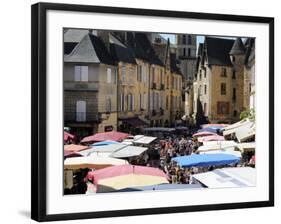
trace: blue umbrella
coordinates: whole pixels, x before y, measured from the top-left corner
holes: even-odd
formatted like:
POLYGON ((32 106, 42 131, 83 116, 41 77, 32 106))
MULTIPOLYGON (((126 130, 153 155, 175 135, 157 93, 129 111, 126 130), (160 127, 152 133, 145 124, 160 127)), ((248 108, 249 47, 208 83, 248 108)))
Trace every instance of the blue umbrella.
POLYGON ((209 128, 203 128, 198 130, 197 133, 204 132, 208 132, 217 133, 217 129, 212 128, 208 127, 209 128))
POLYGON ((121 144, 119 142, 113 141, 101 141, 103 142, 99 142, 89 145, 92 146, 102 146, 114 144, 121 144))
POLYGON ((236 156, 228 154, 219 153, 215 153, 213 154, 193 154, 188 156, 184 156, 176 157, 172 158, 172 161, 175 161, 181 167, 189 167, 196 166, 203 167, 215 165, 221 165, 234 164, 239 162, 240 160, 240 158, 236 156))
POLYGON ((213 125, 215 126, 209 126, 206 128, 210 128, 215 130, 219 130, 223 128, 222 126, 217 126, 213 125))

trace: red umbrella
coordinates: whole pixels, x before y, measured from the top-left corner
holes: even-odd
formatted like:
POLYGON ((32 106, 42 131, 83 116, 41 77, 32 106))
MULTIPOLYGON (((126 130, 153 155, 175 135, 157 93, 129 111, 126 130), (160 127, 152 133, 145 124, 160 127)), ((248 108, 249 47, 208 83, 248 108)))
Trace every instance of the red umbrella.
POLYGON ((116 166, 109 167, 94 171, 88 173, 87 178, 88 179, 92 180, 95 185, 97 185, 97 192, 104 192, 126 188, 159 184, 168 183, 167 177, 165 173, 161 170, 157 168, 143 166, 127 165, 118 165, 116 166))
POLYGON ((121 141, 129 136, 129 134, 120 132, 112 131, 110 132, 108 132, 98 133, 91 136, 88 136, 82 139, 81 142, 82 143, 89 143, 105 141, 111 140, 112 141, 121 141))
POLYGON ((73 140, 75 139, 75 136, 65 131, 64 132, 64 141, 73 140))

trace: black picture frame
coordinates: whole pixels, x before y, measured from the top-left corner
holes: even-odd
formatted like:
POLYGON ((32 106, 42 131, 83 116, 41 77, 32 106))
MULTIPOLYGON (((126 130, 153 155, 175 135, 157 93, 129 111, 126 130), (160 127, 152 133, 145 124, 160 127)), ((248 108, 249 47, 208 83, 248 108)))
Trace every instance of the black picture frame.
POLYGON ((31 33, 32 39, 31 55, 32 63, 31 67, 32 105, 31 112, 32 127, 31 140, 32 144, 31 167, 31 218, 38 221, 70 220, 79 219, 108 217, 171 213, 199 211, 214 210, 261 207, 274 206, 274 18, 233 15, 172 11, 130 8, 108 7, 83 5, 65 4, 43 3, 32 4, 32 14, 31 21, 32 29, 31 33), (269 25, 269 85, 269 148, 269 201, 263 201, 207 205, 185 206, 158 208, 123 210, 62 214, 50 215, 46 214, 46 136, 47 133, 46 128, 46 58, 46 14, 48 10, 57 10, 94 13, 103 13, 133 15, 159 17, 200 19, 222 21, 263 23, 269 25))

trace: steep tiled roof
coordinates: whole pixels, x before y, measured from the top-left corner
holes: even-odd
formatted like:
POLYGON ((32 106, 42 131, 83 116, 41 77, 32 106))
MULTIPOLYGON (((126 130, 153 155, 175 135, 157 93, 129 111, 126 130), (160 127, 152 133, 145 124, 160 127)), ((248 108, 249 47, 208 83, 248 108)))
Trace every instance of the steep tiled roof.
POLYGON ((136 45, 134 49, 135 51, 136 57, 140 56, 142 58, 149 61, 152 64, 163 66, 163 64, 159 58, 157 56, 150 42, 145 33, 135 33, 134 38, 136 42, 136 45))
POLYGON ((245 52, 245 47, 240 37, 236 38, 236 39, 229 53, 231 55, 244 54, 245 52))
POLYGON ((115 44, 110 44, 110 52, 112 56, 115 61, 119 61, 133 64, 137 64, 136 63, 133 51, 131 48, 123 47, 119 45, 115 44))
POLYGON ((246 65, 251 62, 251 61, 255 59, 255 38, 247 38, 245 45, 246 46, 245 59, 245 63, 246 65))
POLYGON ((65 55, 64 60, 66 62, 75 62, 96 63, 100 63, 113 65, 115 64, 113 59, 110 55, 105 45, 101 39, 92 34, 87 34, 77 45, 69 55, 65 55))
POLYGON ((182 74, 180 70, 177 65, 177 63, 176 54, 172 53, 170 53, 170 61, 171 71, 175 73, 183 75, 182 74))
POLYGON ((77 43, 81 41, 89 32, 89 30, 85 29, 67 29, 64 33, 64 43, 68 43, 66 42, 73 43, 77 43))
POLYGON ((228 39, 209 37, 205 37, 205 45, 206 49, 207 59, 209 65, 232 65, 229 53, 232 48, 234 41, 233 39, 228 39))

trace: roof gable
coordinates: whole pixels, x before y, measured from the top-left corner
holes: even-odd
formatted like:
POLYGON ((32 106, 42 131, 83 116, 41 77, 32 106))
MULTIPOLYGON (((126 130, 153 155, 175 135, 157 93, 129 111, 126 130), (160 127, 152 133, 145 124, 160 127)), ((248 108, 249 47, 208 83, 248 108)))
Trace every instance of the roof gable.
POLYGON ((105 45, 100 38, 96 37, 95 35, 89 34, 85 36, 73 50, 70 54, 65 56, 64 59, 65 62, 75 62, 96 63, 101 63, 113 65, 115 63, 114 62, 107 49, 105 45))
POLYGON ((233 39, 226 39, 220 38, 206 37, 205 40, 205 45, 207 57, 207 61, 209 65, 221 65, 225 66, 232 65, 229 53, 233 45, 234 41, 233 39))

